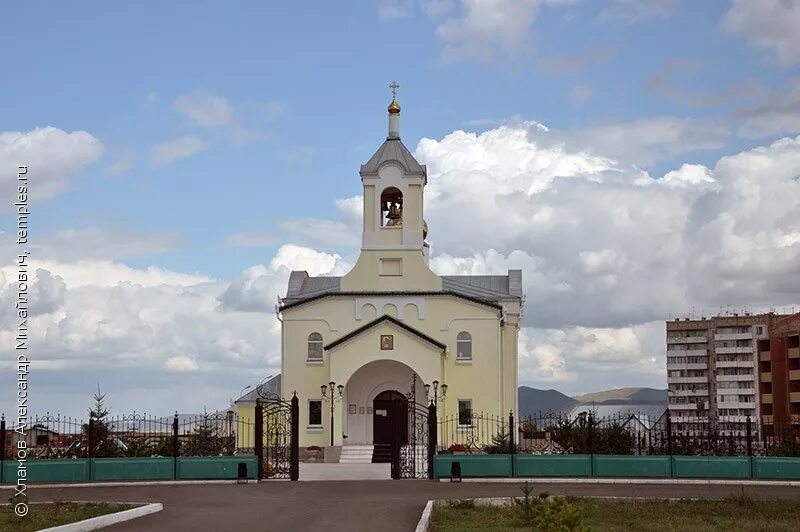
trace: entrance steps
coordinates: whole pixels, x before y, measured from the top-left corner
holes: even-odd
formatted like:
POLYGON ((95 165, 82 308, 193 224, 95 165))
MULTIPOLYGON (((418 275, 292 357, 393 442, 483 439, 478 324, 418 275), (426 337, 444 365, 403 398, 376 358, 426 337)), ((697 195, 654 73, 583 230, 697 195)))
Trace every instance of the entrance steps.
POLYGON ((375 444, 372 459, 372 463, 391 463, 391 456, 392 444, 375 444))
POLYGON ((374 445, 345 445, 341 447, 341 454, 339 459, 339 463, 372 463, 374 445))

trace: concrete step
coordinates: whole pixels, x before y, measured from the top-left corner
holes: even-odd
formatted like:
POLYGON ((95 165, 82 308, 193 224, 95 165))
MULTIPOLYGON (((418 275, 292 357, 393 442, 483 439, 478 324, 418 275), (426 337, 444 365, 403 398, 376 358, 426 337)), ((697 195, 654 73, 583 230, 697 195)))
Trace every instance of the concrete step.
POLYGON ((373 445, 346 445, 342 447, 342 451, 340 456, 339 463, 371 463, 373 454, 373 445))

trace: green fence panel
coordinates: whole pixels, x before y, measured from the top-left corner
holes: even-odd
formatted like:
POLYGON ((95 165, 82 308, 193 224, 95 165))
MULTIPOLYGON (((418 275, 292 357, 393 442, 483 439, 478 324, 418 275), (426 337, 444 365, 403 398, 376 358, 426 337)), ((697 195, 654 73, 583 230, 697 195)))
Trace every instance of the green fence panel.
POLYGON ((596 477, 671 477, 671 461, 669 456, 639 456, 617 455, 594 455, 592 457, 594 464, 593 470, 596 477))
POLYGON ((800 480, 800 458, 796 457, 753 457, 753 476, 757 479, 772 479, 795 480, 800 480))
POLYGON ((222 456, 220 457, 179 457, 177 460, 177 479, 236 479, 238 475, 238 463, 245 463, 247 467, 247 478, 252 479, 257 479, 257 456, 222 456))
POLYGON ((98 458, 93 460, 92 467, 92 479, 97 481, 114 480, 173 480, 174 472, 173 457, 157 457, 149 458, 141 457, 139 458, 98 458))
MULTIPOLYGON (((90 464, 88 459, 53 459, 51 460, 31 460, 26 462, 27 472, 27 481, 32 483, 39 482, 86 481, 90 479, 90 464)), ((18 461, 8 460, 3 462, 4 471, 3 476, 4 484, 17 483, 17 471, 18 461)))
POLYGON ((728 478, 747 479, 751 478, 750 457, 702 456, 672 456, 673 476, 677 478, 696 478, 723 479, 728 478))
POLYGON ((513 456, 515 477, 590 477, 592 473, 591 455, 535 455, 517 454, 513 456))
POLYGON ((460 461, 462 478, 477 477, 512 477, 512 459, 511 455, 494 455, 490 454, 484 455, 469 455, 441 454, 434 457, 434 478, 449 478, 451 473, 451 463, 460 461))

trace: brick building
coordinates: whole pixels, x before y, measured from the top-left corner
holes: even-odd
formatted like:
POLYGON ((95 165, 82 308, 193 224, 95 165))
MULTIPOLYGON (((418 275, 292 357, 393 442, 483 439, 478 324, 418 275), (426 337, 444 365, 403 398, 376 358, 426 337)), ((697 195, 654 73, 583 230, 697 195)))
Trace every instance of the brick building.
POLYGON ((768 338, 758 340, 760 409, 762 428, 765 435, 779 435, 793 427, 796 431, 800 426, 800 312, 794 315, 773 321, 770 325, 768 338))

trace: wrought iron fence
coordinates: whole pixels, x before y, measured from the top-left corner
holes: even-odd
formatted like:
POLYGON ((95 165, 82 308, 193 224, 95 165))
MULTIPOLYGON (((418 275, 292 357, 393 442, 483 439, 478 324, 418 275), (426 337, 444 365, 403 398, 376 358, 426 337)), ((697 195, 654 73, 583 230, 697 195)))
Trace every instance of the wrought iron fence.
POLYGON ((732 456, 764 455, 771 456, 800 456, 800 424, 791 422, 760 427, 754 420, 746 416, 686 417, 669 416, 666 411, 658 417, 638 412, 621 412, 604 416, 588 411, 576 416, 570 416, 561 412, 545 412, 515 420, 513 415, 506 416, 469 412, 443 417, 438 420, 438 448, 440 452, 564 454, 681 455, 732 456))
POLYGON ((130 414, 83 419, 48 413, 31 417, 24 435, 17 433, 2 420, 0 439, 4 459, 10 459, 20 440, 24 440, 30 457, 39 459, 74 458, 183 456, 219 456, 239 454, 254 454, 254 420, 231 411, 193 415, 157 416, 134 412, 130 414))

